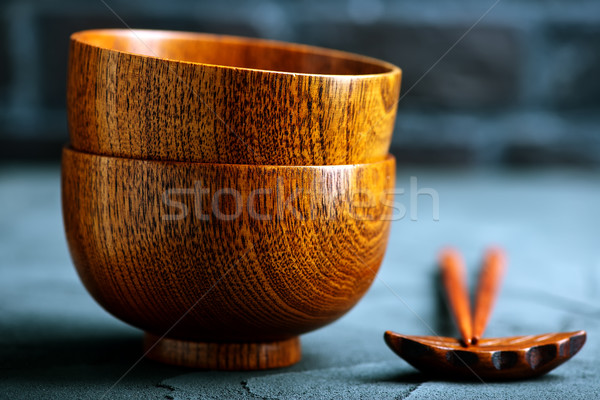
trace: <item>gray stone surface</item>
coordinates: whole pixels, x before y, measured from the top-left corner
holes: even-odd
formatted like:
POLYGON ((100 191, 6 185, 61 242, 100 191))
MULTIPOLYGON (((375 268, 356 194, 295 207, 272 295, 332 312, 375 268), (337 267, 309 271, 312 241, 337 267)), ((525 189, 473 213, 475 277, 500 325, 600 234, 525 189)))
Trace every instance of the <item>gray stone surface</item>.
POLYGON ((511 26, 484 26, 475 29, 468 35, 433 69, 421 80, 422 76, 471 26, 472 22, 466 21, 462 24, 401 24, 389 21, 375 21, 368 24, 352 21, 324 24, 316 22, 302 26, 300 36, 309 42, 328 47, 352 51, 386 60, 400 66, 403 71, 402 87, 405 92, 411 88, 410 94, 403 99, 402 107, 438 107, 456 109, 502 108, 514 103, 518 99, 521 69, 514 68, 521 53, 518 32, 511 26))
POLYGON ((496 171, 401 168, 398 172, 398 186, 407 192, 396 199, 407 209, 405 217, 394 222, 388 251, 380 273, 368 294, 351 312, 333 324, 303 336, 303 360, 293 367, 271 371, 231 373, 196 371, 141 360, 141 332, 109 316, 88 295, 78 279, 70 261, 63 234, 59 196, 59 168, 5 166, 0 169, 0 399, 130 398, 135 399, 389 399, 468 399, 491 398, 528 399, 591 399, 600 397, 600 369, 596 360, 600 348, 600 251, 597 243, 600 236, 600 187, 597 171, 567 170, 496 171), (397 357, 383 344, 382 333, 389 329, 408 334, 455 334, 435 283, 435 257, 441 246, 451 244, 463 250, 472 278, 485 245, 499 243, 508 251, 510 263, 501 295, 486 333, 487 337, 586 329, 589 341, 574 359, 541 379, 511 383, 477 383, 430 381, 397 357), (432 198, 422 194, 411 201, 410 176, 417 177, 418 189, 434 188, 439 195, 439 222, 433 219, 432 198))
POLYGON ((551 104, 558 108, 598 108, 600 104, 600 82, 597 78, 597 72, 600 68, 600 54, 597 50, 600 46, 600 26, 596 24, 568 24, 564 23, 550 25, 545 32, 549 44, 549 48, 545 55, 548 67, 540 71, 540 77, 547 83, 543 86, 545 90, 542 95, 546 100, 546 104, 551 104))
POLYGON ((402 100, 399 104, 396 134, 392 146, 402 162, 490 165, 506 165, 540 163, 600 165, 600 51, 600 2, 596 0, 501 0, 409 1, 387 0, 301 0, 293 1, 125 0, 95 1, 63 0, 3 0, 0 6, 0 159, 20 160, 59 159, 59 147, 68 140, 65 106, 68 37, 74 30, 116 27, 155 28, 236 34, 327 46, 379 57, 397 63, 403 70, 402 100))
MULTIPOLYGON (((8 104, 9 94, 9 86, 12 76, 12 72, 9 64, 4 61, 0 63, 0 106, 4 107, 8 104)), ((0 17, 0 60, 7 60, 9 53, 9 44, 7 39, 6 30, 7 25, 4 15, 0 17)))
POLYGON ((467 164, 490 164, 503 163, 513 165, 528 164, 532 165, 560 163, 575 165, 586 165, 600 163, 600 136, 596 119, 592 112, 571 113, 567 112, 551 113, 538 111, 491 114, 475 114, 439 111, 432 111, 426 115, 401 109, 398 116, 396 126, 397 132, 392 139, 392 152, 396 154, 400 162, 417 162, 424 159, 443 163, 452 162, 467 164))

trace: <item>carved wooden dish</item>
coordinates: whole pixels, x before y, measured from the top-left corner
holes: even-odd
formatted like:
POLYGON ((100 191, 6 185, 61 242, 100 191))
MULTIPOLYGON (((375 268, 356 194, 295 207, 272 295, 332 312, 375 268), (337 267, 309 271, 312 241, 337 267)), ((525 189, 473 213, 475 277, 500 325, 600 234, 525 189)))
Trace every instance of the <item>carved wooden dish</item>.
POLYGON ((553 333, 538 335, 509 337, 489 339, 481 339, 498 293, 505 268, 505 255, 503 249, 492 247, 486 252, 477 287, 475 309, 472 313, 466 286, 466 272, 463 259, 459 252, 450 248, 440 252, 440 272, 450 311, 455 320, 461 339, 436 336, 408 336, 389 331, 385 332, 384 339, 393 351, 416 368, 425 373, 444 378, 454 378, 485 381, 492 380, 526 379, 545 374, 571 358, 582 348, 586 339, 586 331, 553 333))
POLYGON ((384 336, 386 342, 391 349, 414 367, 430 375, 475 380, 479 378, 486 380, 525 379, 545 374, 565 362, 575 355, 585 343, 586 335, 585 331, 554 333, 541 335, 480 339, 477 345, 464 347, 458 339, 446 337, 426 336, 409 336, 387 331, 384 336))
POLYGON ((195 33, 137 30, 93 30, 75 33, 71 37, 67 94, 69 128, 72 148, 91 153, 143 159, 267 165, 329 165, 362 163, 384 160, 388 152, 394 125, 401 78, 401 69, 386 62, 343 52, 302 45, 256 39, 195 33))
POLYGON ((326 325, 347 312, 370 287, 384 255, 389 231, 392 196, 388 194, 394 186, 395 163, 392 157, 376 163, 348 166, 290 167, 186 163, 137 160, 93 155, 64 148, 62 165, 62 201, 67 240, 76 269, 89 292, 107 310, 117 317, 148 332, 145 343, 149 358, 185 366, 220 369, 259 369, 287 366, 300 360, 299 335, 326 325))

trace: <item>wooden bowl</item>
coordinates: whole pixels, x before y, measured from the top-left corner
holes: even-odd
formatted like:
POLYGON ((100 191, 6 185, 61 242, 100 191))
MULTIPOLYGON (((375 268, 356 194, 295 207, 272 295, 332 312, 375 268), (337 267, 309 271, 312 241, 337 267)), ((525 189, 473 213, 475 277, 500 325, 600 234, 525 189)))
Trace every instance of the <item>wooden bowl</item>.
POLYGON ((348 311, 370 287, 384 255, 389 231, 395 164, 393 157, 372 164, 313 167, 267 166, 183 163, 128 159, 87 154, 66 148, 63 152, 62 171, 62 201, 67 240, 74 264, 86 288, 104 308, 117 317, 147 332, 145 346, 150 358, 173 364, 214 369, 259 369, 287 366, 300 359, 299 335, 330 323, 348 311))
POLYGON ((179 32, 136 30, 93 30, 75 33, 71 37, 68 83, 68 115, 71 144, 74 149, 97 154, 144 159, 216 163, 274 165, 329 165, 363 163, 384 160, 388 152, 394 125, 401 78, 400 69, 386 62, 343 52, 302 45, 229 36, 179 32))

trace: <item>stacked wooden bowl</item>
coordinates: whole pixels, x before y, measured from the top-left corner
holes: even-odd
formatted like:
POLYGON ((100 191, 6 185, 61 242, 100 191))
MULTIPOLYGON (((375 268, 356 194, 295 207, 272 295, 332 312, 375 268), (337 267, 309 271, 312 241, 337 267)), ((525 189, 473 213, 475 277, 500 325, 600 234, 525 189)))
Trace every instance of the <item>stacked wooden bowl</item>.
POLYGON ((147 357, 172 364, 215 369, 260 369, 287 366, 301 359, 298 335, 330 323, 348 311, 368 289, 384 257, 392 209, 395 163, 388 154, 400 88, 401 70, 388 63, 343 52, 263 40, 179 32, 116 30, 96 30, 74 33, 71 38, 68 84, 70 145, 64 148, 62 170, 63 212, 69 249, 78 272, 89 293, 110 313, 146 332, 144 344, 147 357))

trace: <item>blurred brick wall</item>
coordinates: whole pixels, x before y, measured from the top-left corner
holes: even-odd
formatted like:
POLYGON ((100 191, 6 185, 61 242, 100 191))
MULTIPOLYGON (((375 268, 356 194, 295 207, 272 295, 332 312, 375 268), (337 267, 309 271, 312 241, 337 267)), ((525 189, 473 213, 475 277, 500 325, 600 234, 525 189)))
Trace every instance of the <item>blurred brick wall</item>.
POLYGON ((64 108, 66 65, 69 33, 80 29, 124 26, 106 4, 131 27, 189 30, 263 37, 319 45, 362 53, 392 61, 404 69, 403 97, 399 105, 397 126, 392 149, 403 162, 491 164, 522 164, 557 163, 600 164, 600 2, 596 0, 503 0, 423 78, 424 73, 485 13, 494 1, 456 0, 451 2, 383 0, 257 1, 137 0, 94 0, 83 1, 33 0, 4 0, 0 5, 0 157, 4 159, 58 159, 60 145, 68 140, 64 108))

